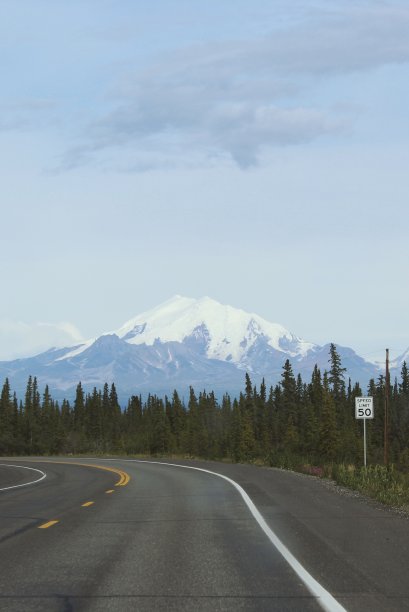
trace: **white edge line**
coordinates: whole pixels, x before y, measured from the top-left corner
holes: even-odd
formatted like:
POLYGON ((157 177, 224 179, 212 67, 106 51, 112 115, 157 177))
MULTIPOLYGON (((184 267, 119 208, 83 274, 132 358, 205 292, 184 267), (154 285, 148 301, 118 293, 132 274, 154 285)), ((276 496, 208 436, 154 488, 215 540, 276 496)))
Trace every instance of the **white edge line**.
POLYGON ((12 467, 30 470, 40 473, 42 475, 39 479, 25 483, 17 485, 9 486, 10 487, 1 488, 0 491, 4 491, 12 489, 19 488, 35 484, 41 481, 46 478, 46 473, 41 470, 34 468, 29 467, 20 465, 6 464, 0 464, 0 466, 12 467))
POLYGON ((313 596, 317 598, 320 606, 326 612, 347 612, 345 608, 306 570, 283 543, 267 524, 265 520, 245 490, 236 482, 230 478, 222 474, 202 468, 157 461, 122 459, 106 459, 106 461, 118 461, 144 463, 172 466, 204 472, 224 479, 237 489, 250 511, 256 521, 272 543, 296 573, 313 596))

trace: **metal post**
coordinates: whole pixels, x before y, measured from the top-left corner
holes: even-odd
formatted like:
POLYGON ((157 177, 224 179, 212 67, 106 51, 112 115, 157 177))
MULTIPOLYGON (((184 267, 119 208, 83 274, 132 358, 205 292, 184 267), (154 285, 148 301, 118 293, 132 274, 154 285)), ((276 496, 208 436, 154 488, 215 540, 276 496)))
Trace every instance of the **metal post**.
POLYGON ((366 436, 366 418, 363 419, 364 431, 364 466, 366 469, 367 463, 367 455, 366 436))

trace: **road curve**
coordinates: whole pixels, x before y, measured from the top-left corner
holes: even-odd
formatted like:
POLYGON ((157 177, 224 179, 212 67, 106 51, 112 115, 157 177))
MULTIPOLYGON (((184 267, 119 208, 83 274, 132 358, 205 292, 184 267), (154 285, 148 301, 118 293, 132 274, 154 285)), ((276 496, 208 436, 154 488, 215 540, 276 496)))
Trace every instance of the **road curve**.
MULTIPOLYGON (((177 611, 238 610, 318 611, 323 608, 262 530, 237 489, 230 483, 209 473, 167 465, 121 460, 57 460, 52 462, 13 459, 10 463, 28 466, 47 472, 47 478, 35 486, 0 492, 0 610, 51 610, 134 611, 173 610, 177 611), (94 468, 91 464, 118 469, 131 478, 124 486, 115 486, 121 479, 118 473, 94 468)), ((401 517, 352 497, 341 496, 314 479, 277 470, 202 462, 184 464, 223 474, 243 487, 265 519, 267 524, 311 575, 347 610, 409 610, 409 591, 407 584, 409 522, 401 517)), ((0 468, 0 489, 3 472, 0 468)))
POLYGON ((44 471, 28 466, 9 464, 0 464, 0 481, 1 485, 0 492, 13 489, 34 485, 46 478, 46 474, 44 471))

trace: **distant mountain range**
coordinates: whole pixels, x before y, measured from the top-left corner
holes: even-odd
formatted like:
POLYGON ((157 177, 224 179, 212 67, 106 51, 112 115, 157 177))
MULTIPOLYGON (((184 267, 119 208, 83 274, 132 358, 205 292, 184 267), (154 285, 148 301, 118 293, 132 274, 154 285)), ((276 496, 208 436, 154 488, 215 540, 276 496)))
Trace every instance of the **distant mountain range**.
MULTIPOLYGON (((197 299, 176 296, 156 307, 133 318, 116 331, 107 333, 79 345, 63 348, 53 348, 34 357, 0 362, 0 379, 8 377, 12 387, 21 398, 29 375, 37 376, 41 388, 48 384, 54 398, 72 398, 79 380, 87 390, 114 382, 122 402, 132 395, 154 393, 159 395, 170 394, 176 388, 182 395, 187 394, 190 384, 198 392, 203 389, 212 390, 220 397, 225 391, 237 395, 243 388, 245 371, 249 372, 253 383, 259 383, 264 376, 267 385, 274 384, 280 379, 283 364, 287 358, 291 361, 295 374, 301 373, 304 381, 308 382, 315 363, 323 371, 329 368, 329 344, 321 346, 304 341, 280 325, 268 322, 259 316, 220 303, 208 297, 197 299)), ((381 370, 377 364, 365 360, 351 349, 337 345, 342 362, 353 382, 358 381, 365 387, 370 378, 379 376, 381 370)), ((409 350, 391 364, 391 376, 399 375, 403 360, 409 361, 409 350)))

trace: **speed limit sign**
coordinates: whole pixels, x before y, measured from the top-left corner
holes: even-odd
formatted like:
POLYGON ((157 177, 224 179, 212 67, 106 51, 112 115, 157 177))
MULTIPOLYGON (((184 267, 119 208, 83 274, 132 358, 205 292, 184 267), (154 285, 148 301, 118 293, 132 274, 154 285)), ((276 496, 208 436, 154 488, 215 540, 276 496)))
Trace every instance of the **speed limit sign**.
POLYGON ((366 419, 374 419, 373 398, 371 397, 355 397, 355 415, 356 419, 363 419, 364 441, 364 463, 365 469, 367 464, 366 437, 366 419))
POLYGON ((355 397, 355 419, 373 419, 374 417, 373 401, 373 397, 355 397))

